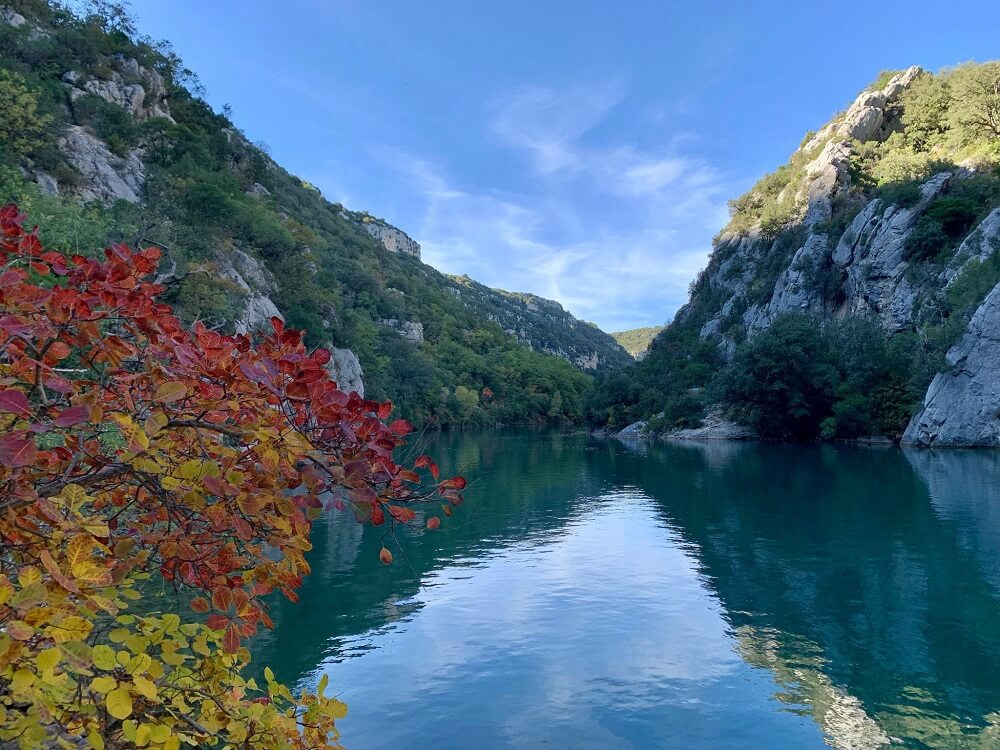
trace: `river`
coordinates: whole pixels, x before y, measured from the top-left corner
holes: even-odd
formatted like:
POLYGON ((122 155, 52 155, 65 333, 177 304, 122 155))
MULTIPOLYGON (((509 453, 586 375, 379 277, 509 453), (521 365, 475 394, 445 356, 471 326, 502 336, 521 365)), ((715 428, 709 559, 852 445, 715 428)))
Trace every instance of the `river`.
POLYGON ((1000 452, 910 452, 886 447, 797 446, 742 443, 634 444, 552 432, 509 431, 436 435, 428 447, 447 473, 463 473, 473 484, 462 507, 436 531, 402 537, 392 567, 378 563, 382 532, 336 512, 318 523, 300 603, 274 602, 275 629, 253 643, 255 664, 268 664, 288 683, 313 687, 324 673, 350 712, 339 724, 347 748, 697 748, 708 750, 775 748, 1000 748, 1000 452))

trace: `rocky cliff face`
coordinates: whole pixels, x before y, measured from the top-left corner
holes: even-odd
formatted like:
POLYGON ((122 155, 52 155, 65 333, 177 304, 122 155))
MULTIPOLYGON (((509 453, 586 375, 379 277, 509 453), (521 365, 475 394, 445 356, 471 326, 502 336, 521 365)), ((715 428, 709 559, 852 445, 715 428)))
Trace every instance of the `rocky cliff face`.
POLYGON ((948 369, 935 377, 928 390, 921 410, 911 421, 901 442, 907 445, 938 447, 968 447, 981 446, 1000 447, 1000 286, 996 286, 990 293, 974 315, 962 340, 947 353, 948 369))
MULTIPOLYGON (((879 186, 862 183, 859 173, 872 154, 914 159, 921 155, 898 145, 910 137, 913 119, 907 119, 908 91, 927 75, 914 66, 858 96, 848 109, 804 142, 785 166, 733 205, 734 221, 717 239, 709 265, 694 285, 691 301, 678 313, 674 325, 698 326, 700 338, 715 341, 728 358, 740 342, 766 328, 783 312, 809 312, 828 319, 859 315, 875 317, 889 334, 925 330, 943 316, 956 314, 954 297, 972 305, 965 315, 969 325, 962 338, 948 353, 947 369, 932 382, 923 407, 906 432, 906 442, 924 445, 1000 445, 1000 339, 993 333, 1000 322, 1000 289, 987 267, 1000 251, 1000 209, 995 191, 980 205, 968 197, 970 184, 996 179, 993 159, 960 159, 942 147, 926 157, 924 177, 909 174, 879 186), (978 216, 971 224, 927 239, 928 228, 944 226, 937 219, 952 210, 978 216), (987 285, 975 300, 965 288, 987 285)), ((987 151, 1000 149, 1000 133, 991 147, 986 136, 987 151)))

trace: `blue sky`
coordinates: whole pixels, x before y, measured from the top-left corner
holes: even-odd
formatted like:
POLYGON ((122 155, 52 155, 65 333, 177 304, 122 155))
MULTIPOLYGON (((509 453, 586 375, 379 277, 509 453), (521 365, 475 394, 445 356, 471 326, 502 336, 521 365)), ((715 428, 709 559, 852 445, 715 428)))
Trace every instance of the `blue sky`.
POLYGON ((354 210, 368 210, 403 229, 422 243, 424 260, 447 273, 466 273, 487 285, 545 295, 608 331, 667 322, 686 299, 687 285, 706 260, 712 236, 726 222, 726 202, 786 159, 808 129, 818 128, 882 70, 917 64, 930 68, 999 57, 1000 2, 876 2, 568 2, 508 0, 500 3, 355 0, 212 0, 133 0, 141 32, 169 40, 204 83, 213 106, 232 105, 236 122, 254 141, 264 141, 280 164, 354 210))

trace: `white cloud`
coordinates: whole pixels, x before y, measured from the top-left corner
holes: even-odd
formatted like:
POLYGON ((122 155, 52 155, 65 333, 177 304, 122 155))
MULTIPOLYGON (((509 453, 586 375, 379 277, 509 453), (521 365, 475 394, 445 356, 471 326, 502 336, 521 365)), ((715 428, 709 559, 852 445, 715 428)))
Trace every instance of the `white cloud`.
POLYGON ((378 148, 379 160, 397 174, 410 199, 408 211, 419 217, 403 227, 422 244, 424 261, 447 273, 467 275, 490 286, 529 292, 557 300, 578 317, 596 322, 607 331, 663 323, 686 301, 688 284, 707 260, 711 237, 725 221, 725 197, 733 192, 724 176, 691 148, 698 142, 688 133, 666 133, 660 149, 642 151, 629 144, 601 142, 589 135, 624 97, 623 86, 613 83, 559 91, 538 87, 524 87, 492 101, 490 131, 505 146, 528 155, 528 171, 508 170, 519 191, 504 191, 461 183, 443 162, 400 149, 378 148))
POLYGON ((541 174, 560 172, 573 173, 584 165, 575 147, 576 141, 598 124, 610 110, 622 100, 624 92, 620 82, 608 82, 598 85, 576 88, 561 92, 542 87, 521 87, 495 100, 492 107, 497 111, 492 130, 505 144, 526 150, 532 155, 534 169, 541 174))

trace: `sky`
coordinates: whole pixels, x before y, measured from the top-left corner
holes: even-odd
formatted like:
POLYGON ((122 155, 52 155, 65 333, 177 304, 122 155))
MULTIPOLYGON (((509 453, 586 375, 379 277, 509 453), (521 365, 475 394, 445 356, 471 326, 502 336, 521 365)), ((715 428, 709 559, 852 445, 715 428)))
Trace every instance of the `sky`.
POLYGON ((509 0, 491 3, 396 0, 132 0, 141 33, 170 41, 205 87, 212 106, 231 105, 235 122, 252 141, 265 143, 279 164, 353 210, 365 210, 401 228, 421 243, 423 260, 447 274, 466 274, 487 285, 546 296, 607 331, 665 323, 686 300, 688 284, 707 261, 713 235, 727 222, 726 201, 784 162, 805 135, 845 107, 880 71, 918 64, 932 70, 961 62, 999 58, 1000 2, 753 2, 721 0, 714 2, 509 0))

